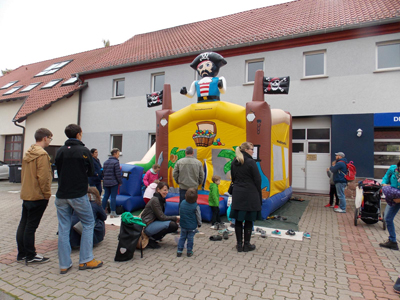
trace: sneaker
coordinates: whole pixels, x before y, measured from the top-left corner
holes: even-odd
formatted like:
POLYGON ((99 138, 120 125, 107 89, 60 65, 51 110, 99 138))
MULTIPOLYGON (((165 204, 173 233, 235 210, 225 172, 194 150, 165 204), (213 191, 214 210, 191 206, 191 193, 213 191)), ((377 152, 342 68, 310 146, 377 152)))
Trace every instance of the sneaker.
POLYGON ((26 257, 20 258, 17 257, 17 262, 20 263, 24 263, 26 259, 26 257))
POLYGON ((387 248, 393 250, 399 250, 398 244, 397 242, 393 242, 389 240, 385 241, 387 242, 381 243, 379 245, 380 247, 387 248))
POLYGON ((148 247, 152 249, 158 249, 162 247, 154 240, 152 239, 149 239, 148 244, 147 248, 148 247))
POLYGON ((335 207, 333 205, 329 204, 328 204, 323 207, 330 208, 335 207))
POLYGON ((309 239, 311 239, 311 237, 310 233, 307 232, 303 234, 303 237, 309 239))
POLYGON ((103 262, 102 261, 93 259, 93 260, 90 261, 86 263, 79 264, 79 270, 93 269, 100 268, 103 264, 103 262))
POLYGON ((192 252, 194 251, 188 251, 187 253, 187 257, 192 257, 194 253, 192 252))
POLYGON ((217 226, 215 225, 213 225, 209 228, 215 230, 217 229, 217 226))
POLYGON ((36 254, 36 256, 32 259, 26 261, 26 263, 45 263, 49 261, 49 258, 44 257, 38 254, 36 254))
POLYGON ((339 208, 333 210, 336 212, 339 213, 346 213, 346 211, 339 208))
POLYGON ((399 277, 393 287, 394 288, 394 292, 398 293, 399 295, 400 293, 400 277, 399 277))
POLYGON ((335 204, 334 209, 338 209, 339 207, 340 206, 336 205, 335 204))
POLYGON ((60 269, 60 274, 65 274, 71 269, 72 265, 72 262, 71 264, 68 268, 64 269, 60 269))
POLYGON ((182 252, 177 252, 177 257, 181 257, 182 256, 182 252))
POLYGON ((277 235, 281 235, 281 232, 279 230, 275 230, 271 232, 273 233, 271 234, 277 235))

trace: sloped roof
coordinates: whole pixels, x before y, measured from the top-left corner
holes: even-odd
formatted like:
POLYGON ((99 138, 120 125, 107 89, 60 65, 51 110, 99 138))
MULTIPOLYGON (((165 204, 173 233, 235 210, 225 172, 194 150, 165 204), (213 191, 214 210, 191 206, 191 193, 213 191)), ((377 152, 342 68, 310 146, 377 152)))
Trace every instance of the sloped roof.
POLYGON ((62 83, 70 79, 72 74, 76 74, 81 68, 94 63, 99 57, 110 51, 112 48, 111 46, 62 57, 22 66, 5 75, 0 78, 0 88, 12 81, 19 81, 10 87, 5 89, 0 89, 0 102, 20 100, 24 100, 19 110, 12 121, 23 121, 29 115, 40 109, 46 108, 53 103, 59 100, 69 96, 85 86, 80 85, 79 81, 72 85, 62 86, 62 83), (52 64, 67 61, 72 60, 67 64, 56 72, 50 75, 39 76, 34 77, 39 73, 52 65, 52 64), (40 89, 53 79, 63 79, 55 86, 48 89, 40 89), (32 90, 28 92, 21 92, 28 84, 42 82, 32 90), (12 88, 20 85, 24 86, 17 91, 9 95, 2 95, 12 88))
POLYGON ((82 74, 108 69, 189 55, 197 52, 211 49, 215 51, 246 46, 259 43, 273 42, 279 39, 292 38, 307 34, 311 35, 326 31, 336 31, 387 22, 400 22, 400 0, 298 0, 285 3, 242 12, 221 17, 138 35, 119 45, 102 57, 94 64, 81 69, 82 74))

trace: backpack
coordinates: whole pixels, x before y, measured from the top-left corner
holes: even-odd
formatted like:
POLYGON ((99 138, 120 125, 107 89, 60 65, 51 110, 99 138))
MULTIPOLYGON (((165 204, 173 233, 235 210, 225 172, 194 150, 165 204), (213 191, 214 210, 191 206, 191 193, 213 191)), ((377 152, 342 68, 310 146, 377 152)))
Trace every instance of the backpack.
POLYGON ((344 178, 348 181, 354 181, 356 177, 356 168, 353 163, 353 161, 351 161, 346 164, 344 161, 340 160, 341 162, 345 163, 347 168, 347 172, 344 176, 344 178))

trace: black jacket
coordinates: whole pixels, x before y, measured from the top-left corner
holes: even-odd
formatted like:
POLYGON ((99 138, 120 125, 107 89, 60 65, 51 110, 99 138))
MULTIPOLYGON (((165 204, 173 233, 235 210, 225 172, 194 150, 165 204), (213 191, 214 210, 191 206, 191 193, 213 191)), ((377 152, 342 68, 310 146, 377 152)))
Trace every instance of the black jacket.
POLYGON ((236 210, 247 211, 261 211, 262 200, 261 191, 261 177, 256 163, 250 155, 246 152, 242 152, 244 157, 244 165, 240 164, 240 162, 235 159, 231 165, 231 175, 234 186, 233 188, 232 203, 232 209, 236 210))
POLYGON ((89 177, 89 183, 90 185, 94 185, 101 182, 102 179, 103 181, 103 176, 102 167, 99 159, 94 158, 92 157, 94 168, 94 175, 93 177, 89 177))
POLYGON ((103 186, 106 187, 111 187, 117 185, 122 185, 122 175, 121 168, 119 162, 119 161, 116 157, 112 156, 108 158, 108 160, 104 162, 103 169, 103 186))
POLYGON ((57 151, 55 161, 58 177, 58 189, 56 195, 58 198, 67 199, 79 198, 87 194, 88 186, 88 176, 93 176, 93 172, 94 168, 91 154, 88 148, 86 148, 82 142, 76 139, 68 139, 62 147, 57 151))

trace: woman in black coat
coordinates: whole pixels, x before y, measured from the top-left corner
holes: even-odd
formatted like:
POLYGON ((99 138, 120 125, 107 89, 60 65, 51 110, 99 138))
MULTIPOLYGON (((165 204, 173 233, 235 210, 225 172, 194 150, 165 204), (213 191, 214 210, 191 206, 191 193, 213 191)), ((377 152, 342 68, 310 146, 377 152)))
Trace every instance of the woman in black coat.
POLYGON ((233 184, 232 203, 230 218, 235 218, 235 230, 237 241, 237 252, 246 252, 255 250, 256 246, 250 244, 253 222, 257 220, 262 220, 261 211, 262 200, 261 191, 261 177, 256 162, 252 159, 253 149, 253 143, 245 142, 241 144, 241 146, 236 148, 236 156, 231 165, 231 175, 233 184), (244 230, 244 245, 242 241, 243 235, 244 230))

